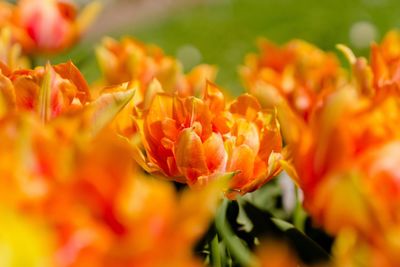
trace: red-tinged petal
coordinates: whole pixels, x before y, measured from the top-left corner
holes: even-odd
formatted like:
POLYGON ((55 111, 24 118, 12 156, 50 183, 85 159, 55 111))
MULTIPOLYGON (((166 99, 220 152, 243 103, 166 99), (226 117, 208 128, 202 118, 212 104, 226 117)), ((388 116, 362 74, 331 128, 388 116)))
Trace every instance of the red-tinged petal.
POLYGON ((239 114, 245 117, 246 119, 251 121, 255 119, 257 114, 261 109, 261 107, 259 103, 256 98, 250 95, 246 94, 239 96, 231 105, 229 110, 233 113, 239 114))
POLYGON ((210 82, 207 82, 204 98, 203 98, 212 113, 217 114, 225 109, 225 101, 224 96, 220 89, 215 85, 210 82))
POLYGON ((71 29, 69 24, 60 14, 55 0, 37 1, 39 0, 28 1, 26 0, 19 3, 21 20, 22 25, 28 34, 36 44, 39 47, 45 50, 51 50, 59 48, 67 41, 67 37, 71 29))
POLYGON ((31 78, 27 76, 20 76, 22 77, 17 77, 13 82, 15 89, 16 87, 15 93, 16 91, 16 103, 18 108, 29 110, 34 110, 37 104, 37 96, 40 88, 38 84, 31 78))
POLYGON ((161 123, 161 128, 162 132, 168 139, 176 141, 175 140, 177 139, 179 132, 178 126, 175 120, 174 120, 170 118, 165 118, 161 123))
POLYGON ((214 133, 204 142, 203 146, 208 169, 211 173, 216 172, 217 172, 221 173, 225 171, 227 160, 227 155, 221 135, 214 133))
POLYGON ((207 164, 206 161, 204 148, 200 138, 191 128, 187 128, 182 131, 177 141, 175 149, 175 155, 177 167, 180 172, 188 179, 188 184, 194 184, 199 176, 206 175, 208 174, 207 164))
POLYGON ((256 157, 252 149, 246 145, 242 145, 237 147, 234 147, 231 153, 230 157, 228 161, 228 166, 227 170, 234 172, 239 171, 239 173, 234 176, 231 181, 231 189, 239 189, 247 183, 252 178, 254 171, 254 164, 256 157))
POLYGON ((222 134, 227 134, 230 130, 232 126, 233 122, 233 117, 232 113, 228 112, 222 112, 213 117, 212 122, 213 126, 213 130, 222 134))
POLYGON ((72 62, 73 61, 68 61, 67 63, 63 63, 56 65, 52 66, 58 75, 59 74, 63 79, 67 79, 71 81, 76 87, 80 93, 77 94, 77 96, 80 100, 82 104, 83 104, 90 100, 90 94, 89 87, 85 79, 82 74, 79 70, 72 62))

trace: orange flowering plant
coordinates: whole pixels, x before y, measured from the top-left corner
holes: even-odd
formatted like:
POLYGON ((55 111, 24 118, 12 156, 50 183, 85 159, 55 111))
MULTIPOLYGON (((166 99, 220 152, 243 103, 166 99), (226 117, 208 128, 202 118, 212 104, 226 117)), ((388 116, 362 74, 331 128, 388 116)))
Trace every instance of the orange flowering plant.
POLYGON ((143 111, 142 115, 136 117, 137 126, 141 135, 146 155, 138 155, 147 171, 159 173, 174 180, 192 185, 206 183, 223 173, 235 172, 230 185, 230 190, 242 194, 253 191, 277 174, 280 169, 279 161, 281 157, 282 143, 278 124, 274 112, 270 110, 262 110, 257 100, 249 95, 241 95, 226 108, 223 94, 215 85, 208 83, 203 98, 198 98, 193 96, 181 98, 177 95, 161 92, 154 95, 148 109, 143 111))
POLYGON ((399 156, 399 132, 397 124, 400 120, 400 101, 395 74, 399 67, 396 57, 396 49, 400 48, 396 32, 390 32, 380 45, 372 44, 370 67, 364 58, 356 58, 348 48, 339 45, 349 59, 352 69, 352 77, 347 84, 338 88, 326 98, 322 106, 314 115, 308 124, 302 124, 294 121, 302 135, 292 135, 290 139, 294 168, 297 172, 296 180, 304 192, 306 208, 317 223, 322 225, 329 233, 340 236, 336 249, 338 266, 345 263, 349 266, 395 266, 399 264, 398 247, 392 239, 398 228, 398 193, 397 186, 398 174, 397 167, 399 156), (364 265, 359 265, 360 256, 364 265))
POLYGON ((317 266, 384 267, 399 266, 400 200, 399 171, 400 153, 400 33, 390 31, 379 44, 372 44, 370 60, 355 56, 348 47, 338 44, 338 49, 348 60, 350 68, 342 67, 337 56, 302 40, 292 40, 281 46, 263 39, 259 42, 260 54, 249 54, 238 71, 247 93, 235 97, 216 85, 217 67, 202 63, 187 72, 179 60, 164 53, 160 47, 143 43, 131 37, 115 39, 106 36, 94 50, 100 69, 100 77, 88 82, 82 62, 71 60, 61 63, 46 62, 45 54, 57 54, 74 45, 93 20, 100 7, 97 2, 88 3, 81 12, 72 1, 50 0, 22 0, 13 5, 0 0, 0 266, 49 266, 72 267, 95 266, 252 266, 317 266))
POLYGON ((0 4, 1 11, 0 28, 9 27, 12 32, 13 38, 17 43, 21 45, 25 52, 30 53, 46 52, 44 53, 60 52, 74 44, 91 23, 98 12, 99 12, 100 6, 98 2, 93 2, 87 6, 78 16, 77 13, 77 8, 74 3, 69 1, 49 0, 22 0, 18 1, 17 5, 12 5, 2 0, 0 4))

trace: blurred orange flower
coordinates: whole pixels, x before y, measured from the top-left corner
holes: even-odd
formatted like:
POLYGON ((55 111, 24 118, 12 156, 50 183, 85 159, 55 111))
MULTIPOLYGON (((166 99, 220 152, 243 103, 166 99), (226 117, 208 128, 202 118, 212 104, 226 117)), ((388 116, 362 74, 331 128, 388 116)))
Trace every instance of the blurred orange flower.
POLYGON ((2 73, 0 73, 0 79, 2 88, 0 97, 2 98, 4 106, 9 110, 27 110, 35 112, 45 121, 46 121, 76 107, 81 107, 90 100, 90 94, 88 85, 79 70, 74 66, 72 62, 65 63, 52 66, 48 64, 44 67, 38 67, 33 70, 28 69, 12 70, 5 66, 0 66, 2 73))
MULTIPOLYGON (((148 177, 135 167, 132 157, 132 150, 125 140, 106 130, 95 136, 91 135, 90 121, 86 121, 81 113, 58 117, 43 126, 36 116, 29 113, 10 114, 0 119, 1 162, 0 167, 1 202, 8 209, 26 218, 27 223, 39 219, 49 237, 42 235, 40 239, 33 235, 27 235, 31 246, 39 246, 26 257, 37 262, 40 255, 47 255, 43 260, 50 261, 52 266, 191 266, 202 266, 192 252, 195 243, 207 229, 221 198, 221 189, 226 186, 223 180, 203 188, 186 191, 178 196, 171 184, 148 177)), ((14 256, 24 252, 20 241, 8 241, 8 237, 18 240, 18 234, 14 232, 10 235, 0 237, 0 244, 5 244, 14 256)), ((7 222, 2 220, 4 226, 7 222)))
POLYGON ((394 93, 398 95, 400 94, 400 33, 393 30, 386 34, 383 40, 380 44, 373 44, 371 48, 371 67, 373 74, 373 84, 376 89, 377 93, 382 94, 394 93))
POLYGON ((259 42, 260 54, 251 54, 247 55, 244 65, 240 68, 240 73, 246 88, 249 92, 257 97, 264 107, 273 107, 275 106, 287 108, 302 120, 308 121, 313 111, 320 103, 325 94, 334 89, 336 84, 342 79, 342 75, 338 60, 333 53, 327 53, 322 51, 313 45, 301 40, 293 40, 280 47, 262 38, 259 42))
POLYGON ((391 243, 388 233, 396 229, 399 224, 400 193, 398 184, 399 176, 397 169, 400 156, 400 132, 397 125, 400 120, 400 98, 393 96, 378 100, 361 95, 356 88, 350 86, 341 89, 330 95, 320 113, 312 119, 308 127, 302 128, 302 137, 292 146, 294 163, 298 176, 298 183, 304 192, 305 200, 305 206, 315 220, 325 228, 330 234, 338 234, 347 229, 353 229, 368 246, 384 248, 378 252, 383 254, 396 266, 399 262, 392 252, 398 246, 391 243))
POLYGON ((71 1, 49 0, 20 0, 16 6, 8 5, 2 3, 2 11, 6 16, 0 20, 0 27, 9 26, 13 29, 12 33, 15 40, 22 45, 25 52, 31 53, 44 52, 48 53, 53 52, 59 52, 69 47, 77 41, 81 35, 89 26, 100 9, 99 3, 95 1, 87 5, 77 17, 77 7, 71 1))
POLYGON ((145 95, 148 86, 155 78, 159 81, 164 91, 171 93, 174 92, 181 96, 187 96, 192 95, 197 96, 201 96, 204 92, 205 85, 207 80, 214 81, 216 74, 216 67, 208 65, 200 65, 192 69, 191 72, 185 75, 181 63, 175 58, 165 55, 161 48, 154 45, 147 45, 129 37, 124 38, 118 41, 108 37, 103 39, 102 44, 97 47, 97 57, 103 74, 105 85, 111 85, 137 80, 141 82, 141 89, 138 93, 145 95))
MULTIPOLYGON (((11 28, 7 27, 2 27, 4 28, 0 28, 0 63, 5 65, 12 70, 21 69, 25 69, 30 68, 30 63, 28 59, 24 55, 23 57, 22 48, 19 43, 14 43, 12 39, 12 32, 11 28)), ((0 8, 1 10, 1 5, 0 8)))

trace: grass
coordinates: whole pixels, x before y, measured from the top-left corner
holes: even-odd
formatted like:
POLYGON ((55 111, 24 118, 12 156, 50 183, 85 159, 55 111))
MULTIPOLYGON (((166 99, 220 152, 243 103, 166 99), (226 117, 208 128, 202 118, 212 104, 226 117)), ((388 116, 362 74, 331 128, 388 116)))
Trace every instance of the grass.
MULTIPOLYGON (((256 51, 255 41, 260 35, 278 43, 283 43, 294 38, 300 38, 313 43, 326 50, 335 50, 336 43, 344 43, 355 49, 356 54, 367 56, 368 48, 354 48, 349 40, 349 32, 352 25, 359 21, 367 21, 376 27, 379 39, 389 30, 400 26, 400 3, 396 0, 339 0, 335 1, 289 0, 227 0, 213 1, 209 0, 191 9, 179 10, 168 17, 147 22, 133 28, 129 25, 110 35, 117 37, 123 35, 132 35, 141 40, 159 45, 169 54, 175 56, 179 55, 180 48, 189 45, 196 48, 200 52, 201 58, 200 62, 219 65, 218 84, 230 90, 236 95, 243 91, 237 72, 237 66, 243 62, 244 55, 251 51, 256 51)), ((93 55, 93 49, 91 45, 83 44, 71 51, 69 57, 76 61, 89 80, 93 81, 99 74, 93 55)), ((193 62, 188 61, 184 64, 186 69, 190 69, 193 62)), ((65 55, 58 58, 64 59, 65 55)))

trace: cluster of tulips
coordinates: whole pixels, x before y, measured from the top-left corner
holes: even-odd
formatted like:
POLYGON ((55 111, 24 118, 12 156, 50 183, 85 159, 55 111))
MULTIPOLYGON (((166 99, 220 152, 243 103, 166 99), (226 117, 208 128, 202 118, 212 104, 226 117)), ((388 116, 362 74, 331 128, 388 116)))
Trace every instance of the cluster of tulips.
POLYGON ((102 74, 96 83, 89 85, 73 62, 31 67, 30 56, 45 53, 59 53, 76 42, 99 10, 97 2, 88 5, 78 14, 76 6, 66 1, 48 0, 21 0, 15 5, 0 1, 0 266, 198 266, 218 264, 237 265, 216 259, 218 250, 225 246, 242 266, 310 266, 284 241, 264 238, 245 261, 229 244, 231 237, 218 233, 214 242, 201 247, 207 256, 195 255, 194 250, 213 223, 222 201, 238 201, 244 195, 257 190, 282 172, 286 172, 304 194, 304 207, 314 223, 336 238, 329 260, 317 266, 381 267, 400 266, 400 138, 400 33, 392 30, 382 42, 371 46, 370 60, 356 57, 349 48, 340 44, 337 49, 347 57, 349 68, 343 68, 335 54, 325 52, 302 40, 294 40, 280 46, 261 39, 259 53, 248 55, 239 70, 247 93, 234 98, 215 84, 216 66, 200 65, 185 74, 179 61, 167 55, 157 46, 144 44, 130 37, 119 40, 105 37, 95 51, 102 74), (178 183, 189 185, 181 190, 176 189, 178 183))

